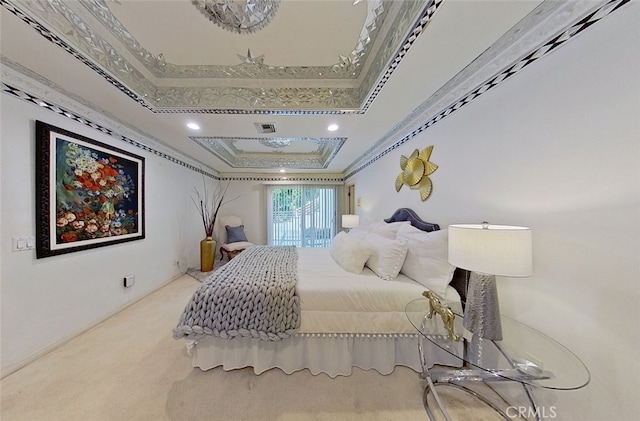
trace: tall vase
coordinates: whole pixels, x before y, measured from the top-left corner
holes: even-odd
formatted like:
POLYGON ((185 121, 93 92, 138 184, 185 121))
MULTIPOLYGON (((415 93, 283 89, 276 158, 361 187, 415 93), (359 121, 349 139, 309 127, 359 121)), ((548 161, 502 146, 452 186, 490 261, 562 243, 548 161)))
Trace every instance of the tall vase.
POLYGON ((200 272, 208 272, 214 270, 215 250, 216 243, 212 237, 208 236, 200 242, 200 272))

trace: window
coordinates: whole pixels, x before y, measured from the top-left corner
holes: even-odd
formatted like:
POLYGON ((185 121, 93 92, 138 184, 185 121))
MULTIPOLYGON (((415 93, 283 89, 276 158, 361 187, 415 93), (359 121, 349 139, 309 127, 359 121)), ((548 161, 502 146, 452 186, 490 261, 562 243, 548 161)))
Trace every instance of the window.
POLYGON ((294 245, 300 247, 328 247, 337 229, 337 186, 297 185, 268 185, 267 190, 267 237, 269 245, 294 245))

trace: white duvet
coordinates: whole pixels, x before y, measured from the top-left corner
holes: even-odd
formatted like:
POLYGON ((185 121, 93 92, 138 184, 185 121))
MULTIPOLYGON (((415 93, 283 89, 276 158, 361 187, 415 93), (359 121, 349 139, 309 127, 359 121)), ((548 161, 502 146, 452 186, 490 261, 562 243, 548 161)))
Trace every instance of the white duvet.
MULTIPOLYGON (((328 248, 298 248, 298 294, 300 298, 301 318, 300 333, 375 333, 380 334, 415 333, 404 312, 406 304, 412 300, 422 298, 422 293, 426 290, 424 286, 401 274, 393 280, 389 281, 381 279, 366 267, 361 274, 355 274, 344 271, 331 257, 328 248)), ((459 296, 453 287, 449 287, 444 298, 448 301, 459 301, 459 296)))

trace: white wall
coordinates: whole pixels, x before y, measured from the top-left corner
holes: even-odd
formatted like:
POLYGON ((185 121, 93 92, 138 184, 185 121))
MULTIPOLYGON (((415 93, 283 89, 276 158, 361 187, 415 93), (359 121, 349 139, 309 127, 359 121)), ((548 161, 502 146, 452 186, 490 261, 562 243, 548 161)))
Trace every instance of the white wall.
POLYGON ((555 52, 427 130, 348 180, 356 184, 356 195, 363 202, 357 213, 373 221, 387 216, 397 207, 412 207, 425 219, 446 226, 452 223, 478 223, 484 220, 496 223, 531 226, 534 240, 534 275, 530 278, 497 280, 503 311, 559 340, 581 357, 592 373, 592 383, 582 390, 552 394, 548 403, 557 406, 558 420, 632 420, 640 413, 638 351, 639 347, 640 213, 640 39, 640 4, 633 4, 603 20, 555 52), (431 197, 425 202, 405 186, 398 194, 393 187, 401 156, 430 145, 435 145, 431 160, 440 167, 431 177, 435 186, 431 197))
POLYGON ((40 353, 91 326, 164 284, 186 270, 187 265, 196 266, 199 260, 198 242, 204 235, 195 209, 189 197, 195 187, 202 184, 202 175, 49 111, 6 95, 2 95, 1 132, 1 236, 2 373, 6 374, 40 353), (11 252, 12 236, 35 236, 35 119, 40 120, 131 152, 146 158, 146 239, 36 260, 35 251, 11 252), (133 287, 124 290, 122 277, 134 273, 136 281, 133 287))
MULTIPOLYGON (((236 215, 242 218, 248 240, 256 244, 267 244, 267 207, 266 182, 262 180, 260 176, 248 176, 246 181, 231 181, 228 192, 227 197, 233 199, 222 208, 220 212, 220 216, 229 215, 236 215)), ((282 182, 282 185, 311 184, 328 184, 321 180, 317 181, 313 181, 313 175, 305 174, 306 175, 289 174, 290 181, 282 182), (295 181, 298 177, 303 178, 304 181, 295 181)), ((342 187, 338 186, 338 215, 342 215, 342 208, 344 207, 342 195, 344 194, 342 187)), ((222 227, 218 227, 216 231, 218 238, 224 239, 221 232, 222 227)), ((270 180, 269 184, 278 183, 270 180)), ((329 182, 332 186, 336 182, 329 182)), ((229 174, 220 176, 231 176, 229 174)), ((268 176, 267 179, 273 178, 268 176)))
MULTIPOLYGON (((217 182, 196 172, 149 153, 64 117, 8 95, 2 95, 1 141, 2 176, 1 185, 1 240, 2 360, 3 376, 106 318, 185 272, 187 267, 199 267, 199 241, 205 236, 201 220, 192 200, 195 195, 194 188, 202 191, 203 179, 210 191, 227 182, 217 182), (145 157, 146 239, 43 259, 35 259, 35 251, 11 252, 12 237, 35 236, 35 120, 40 120, 145 157), (122 287, 122 277, 133 273, 137 279, 134 287, 126 289, 122 287)), ((249 241, 266 245, 266 214, 265 185, 259 179, 253 180, 231 181, 219 216, 236 215, 242 218, 249 241)), ((217 240, 223 240, 217 228, 217 240)))
MULTIPOLYGON (((239 216, 243 222, 248 241, 258 244, 266 244, 266 204, 265 187, 263 183, 259 181, 231 181, 227 195, 230 200, 220 211, 220 216, 231 215, 239 216)), ((220 238, 224 239, 221 230, 224 227, 219 227, 216 232, 220 238)))

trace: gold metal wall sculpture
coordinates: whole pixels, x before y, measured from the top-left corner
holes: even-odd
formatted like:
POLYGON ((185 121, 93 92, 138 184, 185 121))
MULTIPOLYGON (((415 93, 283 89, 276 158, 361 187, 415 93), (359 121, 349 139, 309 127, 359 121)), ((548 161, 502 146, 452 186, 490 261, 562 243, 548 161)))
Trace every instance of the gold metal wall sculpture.
POLYGON ((428 147, 419 152, 417 148, 408 158, 402 155, 400 159, 400 166, 402 171, 397 177, 395 183, 396 190, 398 193, 405 183, 412 189, 420 191, 420 196, 422 201, 426 200, 430 195, 432 190, 432 183, 428 176, 435 172, 438 166, 429 161, 434 146, 428 146, 428 147))

